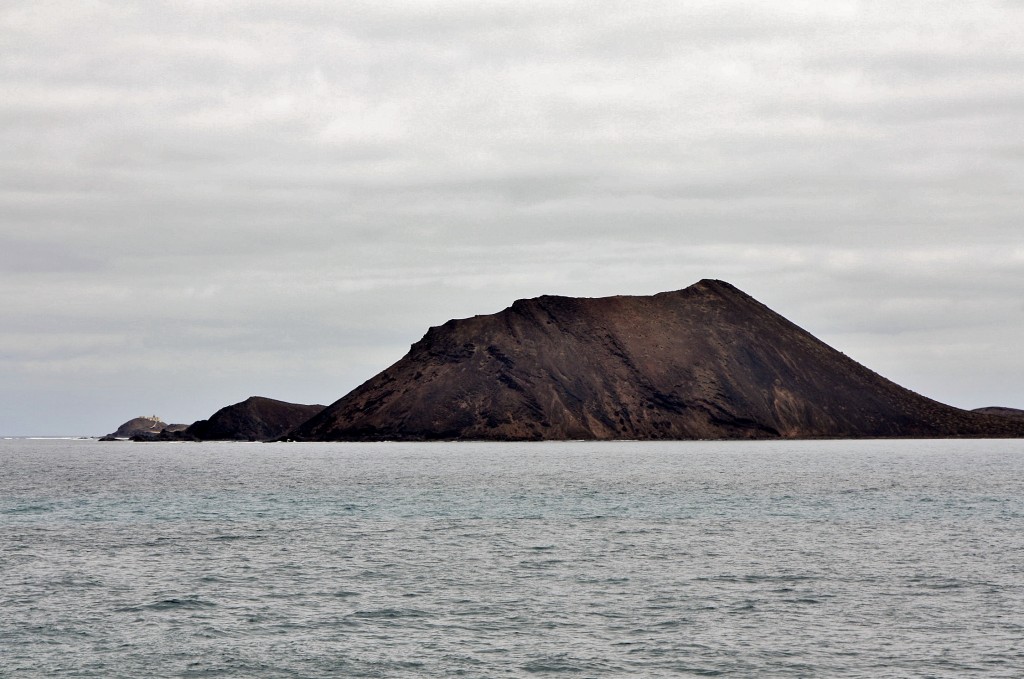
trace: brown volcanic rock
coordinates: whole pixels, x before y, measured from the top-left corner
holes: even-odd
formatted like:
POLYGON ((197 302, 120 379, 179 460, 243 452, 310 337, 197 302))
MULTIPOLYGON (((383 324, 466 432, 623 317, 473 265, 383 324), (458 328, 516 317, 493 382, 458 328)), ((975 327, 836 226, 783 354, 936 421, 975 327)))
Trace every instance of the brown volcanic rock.
POLYGON ((1006 417, 1024 418, 1024 410, 1014 408, 994 406, 986 407, 974 409, 970 412, 1006 417))
POLYGON ((899 387, 843 355, 726 282, 705 280, 683 290, 642 297, 574 298, 547 296, 517 302, 497 314, 450 321, 432 329, 397 362, 288 435, 296 440, 551 439, 672 439, 717 438, 945 436, 1024 436, 1024 423, 952 408, 899 387))
POLYGON ((265 441, 280 437, 309 419, 323 410, 324 405, 308 405, 289 403, 267 398, 253 396, 242 402, 228 406, 219 410, 207 420, 197 421, 182 432, 178 438, 205 440, 236 440, 265 441))

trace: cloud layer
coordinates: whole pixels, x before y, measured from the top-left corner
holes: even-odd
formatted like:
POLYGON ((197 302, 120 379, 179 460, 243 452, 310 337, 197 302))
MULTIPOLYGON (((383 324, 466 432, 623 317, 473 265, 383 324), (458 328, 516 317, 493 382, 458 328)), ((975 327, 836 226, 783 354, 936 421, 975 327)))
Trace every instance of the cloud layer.
POLYGON ((545 294, 644 294, 684 287, 702 277, 725 278, 875 370, 924 394, 963 407, 1024 404, 1024 298, 1024 204, 1024 4, 1004 2, 722 2, 577 3, 359 2, 147 2, 9 2, 0 11, 5 54, 0 65, 0 343, 0 434, 104 432, 143 411, 186 423, 254 393, 303 402, 330 402, 399 357, 429 326, 454 317, 497 311, 517 298, 545 294))

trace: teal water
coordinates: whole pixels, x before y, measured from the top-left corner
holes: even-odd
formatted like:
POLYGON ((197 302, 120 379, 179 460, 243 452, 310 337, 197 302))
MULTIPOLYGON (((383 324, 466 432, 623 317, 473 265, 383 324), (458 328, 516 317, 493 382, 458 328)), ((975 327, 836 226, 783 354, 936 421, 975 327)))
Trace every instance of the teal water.
POLYGON ((1024 677, 1024 441, 900 441, 457 444, 223 444, 0 440, 0 677, 481 677, 571 676, 888 677, 1024 677))

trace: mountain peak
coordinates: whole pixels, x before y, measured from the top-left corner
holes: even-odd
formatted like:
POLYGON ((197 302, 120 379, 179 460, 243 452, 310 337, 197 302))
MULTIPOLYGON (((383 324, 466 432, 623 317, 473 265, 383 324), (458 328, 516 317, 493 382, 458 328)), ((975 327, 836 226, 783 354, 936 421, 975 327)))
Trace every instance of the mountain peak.
POLYGON ((717 279, 702 279, 688 287, 691 289, 698 290, 721 291, 728 291, 730 292, 739 291, 735 286, 725 281, 717 279))

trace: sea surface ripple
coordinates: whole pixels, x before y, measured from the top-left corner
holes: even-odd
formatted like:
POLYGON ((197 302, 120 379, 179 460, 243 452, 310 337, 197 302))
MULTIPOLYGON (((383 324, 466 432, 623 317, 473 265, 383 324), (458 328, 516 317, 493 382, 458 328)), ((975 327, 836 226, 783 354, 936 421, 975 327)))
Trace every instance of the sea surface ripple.
POLYGON ((1024 441, 898 441, 336 444, 154 443, 0 440, 0 677, 698 677, 1023 677, 1024 665, 1024 441))

